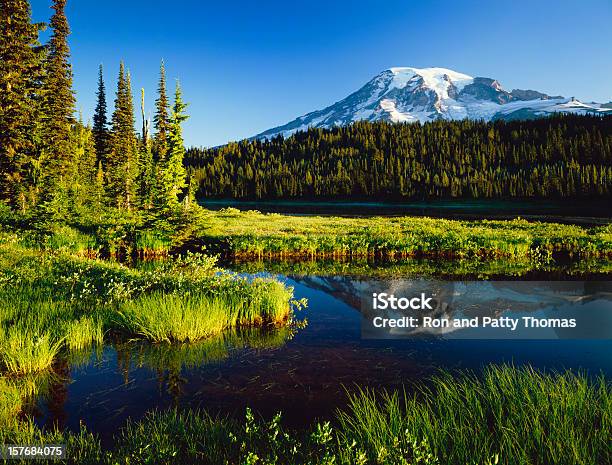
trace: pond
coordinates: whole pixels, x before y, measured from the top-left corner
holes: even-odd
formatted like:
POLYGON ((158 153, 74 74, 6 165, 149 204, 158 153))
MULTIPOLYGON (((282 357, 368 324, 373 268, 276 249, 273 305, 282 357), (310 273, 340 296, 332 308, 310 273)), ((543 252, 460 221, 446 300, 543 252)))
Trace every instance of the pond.
MULTIPOLYGON (((174 407, 205 409, 214 414, 243 416, 246 405, 267 417, 281 410, 289 425, 297 427, 309 425, 315 418, 329 418, 335 409, 346 404, 346 390, 353 390, 355 386, 392 389, 412 386, 440 370, 481 369, 489 363, 529 364, 542 369, 571 369, 612 376, 612 340, 460 340, 441 337, 394 339, 363 339, 361 332, 362 316, 359 296, 372 290, 397 288, 396 278, 346 275, 293 275, 289 273, 278 277, 295 288, 296 298, 308 298, 308 308, 298 314, 298 319, 307 319, 307 326, 296 329, 235 331, 201 343, 174 347, 131 342, 116 342, 83 354, 76 354, 56 365, 54 378, 49 381, 41 396, 31 404, 28 411, 40 426, 56 425, 71 430, 78 430, 81 424, 99 435, 106 444, 128 418, 139 419, 149 410, 174 407)), ((565 311, 578 313, 588 310, 590 305, 611 305, 610 286, 575 282, 569 286, 585 298, 568 300, 565 311)), ((508 296, 508 286, 491 285, 487 295, 492 307, 508 296)), ((524 285, 511 289, 527 302, 541 300, 541 285, 538 295, 530 295, 531 286, 524 285)), ((526 314, 543 311, 541 304, 520 308, 526 314)), ((545 291, 555 292, 554 283, 545 291)))
POLYGON ((435 200, 423 201, 416 200, 397 202, 377 201, 367 200, 363 201, 293 200, 260 200, 254 201, 227 199, 200 199, 200 204, 211 211, 229 207, 245 210, 256 210, 267 213, 277 213, 293 215, 341 216, 354 217, 387 216, 402 216, 407 215, 437 217, 456 219, 513 219, 517 217, 534 220, 591 225, 609 223, 612 219, 612 212, 608 202, 595 199, 577 199, 570 201, 549 199, 543 200, 533 199, 523 200, 467 199, 435 200))

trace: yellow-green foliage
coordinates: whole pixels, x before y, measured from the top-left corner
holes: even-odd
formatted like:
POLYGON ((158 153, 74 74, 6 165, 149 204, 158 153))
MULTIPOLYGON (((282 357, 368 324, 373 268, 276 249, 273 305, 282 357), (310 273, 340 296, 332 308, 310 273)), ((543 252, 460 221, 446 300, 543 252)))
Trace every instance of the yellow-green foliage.
POLYGON ((99 344, 103 342, 103 330, 101 318, 96 318, 89 316, 83 316, 79 319, 68 322, 65 331, 65 341, 68 348, 74 350, 79 350, 89 347, 94 343, 99 344))
POLYGON ((291 291, 275 281, 259 279, 250 284, 255 289, 260 287, 268 291, 255 295, 253 299, 248 300, 238 293, 228 293, 212 296, 199 292, 183 295, 155 292, 121 304, 117 313, 119 321, 118 325, 132 334, 144 337, 155 342, 183 342, 200 340, 237 326, 259 326, 267 324, 280 324, 286 322, 290 315, 289 301, 292 295, 291 291))
POLYGON ((420 217, 381 217, 363 218, 292 216, 245 211, 230 208, 217 212, 207 212, 203 221, 201 240, 235 255, 249 255, 356 256, 383 255, 391 257, 423 255, 453 257, 468 257, 473 256, 547 259, 550 254, 562 252, 579 256, 606 256, 612 254, 612 226, 589 228, 573 225, 539 222, 531 222, 521 219, 506 221, 465 221, 420 217))
POLYGON ((564 464, 611 463, 610 439, 612 432, 612 399, 609 382, 602 377, 592 381, 583 375, 567 372, 560 374, 545 374, 534 369, 491 365, 480 375, 464 374, 457 378, 449 374, 442 374, 433 378, 431 383, 415 395, 393 393, 380 395, 370 391, 359 391, 350 397, 350 409, 339 416, 341 428, 347 438, 354 438, 358 444, 366 444, 370 458, 374 458, 379 450, 390 449, 395 439, 407 431, 411 436, 425 439, 443 464, 485 463, 494 454, 499 454, 501 464, 564 464))
POLYGON ((292 303, 292 289, 273 279, 249 279, 217 269, 213 259, 195 254, 163 262, 149 269, 133 269, 121 264, 74 256, 66 252, 52 253, 28 248, 6 235, 0 243, 0 371, 21 374, 38 372, 48 368, 60 352, 81 351, 92 345, 102 343, 105 331, 147 338, 153 341, 193 341, 211 336, 231 327, 287 323, 290 318, 292 303))
POLYGON ((40 335, 24 331, 18 327, 14 327, 7 330, 3 330, 0 334, 0 347, 3 370, 13 374, 26 374, 42 371, 50 367, 54 359, 61 349, 62 340, 54 340, 49 333, 40 335))

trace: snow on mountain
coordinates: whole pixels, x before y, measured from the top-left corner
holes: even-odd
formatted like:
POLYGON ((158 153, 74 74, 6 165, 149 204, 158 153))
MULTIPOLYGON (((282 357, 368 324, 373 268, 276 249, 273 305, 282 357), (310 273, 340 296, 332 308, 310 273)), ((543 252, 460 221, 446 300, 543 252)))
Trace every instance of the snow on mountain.
POLYGON ((359 120, 403 122, 423 122, 437 120, 482 119, 486 120, 505 119, 522 119, 542 117, 555 112, 582 114, 612 112, 609 106, 596 103, 584 103, 574 99, 548 95, 537 91, 516 89, 507 92, 494 78, 472 77, 446 68, 426 68, 396 67, 387 69, 375 77, 354 93, 326 108, 306 114, 284 125, 270 129, 254 137, 269 138, 279 135, 288 136, 295 132, 313 127, 327 128, 346 125, 359 120))

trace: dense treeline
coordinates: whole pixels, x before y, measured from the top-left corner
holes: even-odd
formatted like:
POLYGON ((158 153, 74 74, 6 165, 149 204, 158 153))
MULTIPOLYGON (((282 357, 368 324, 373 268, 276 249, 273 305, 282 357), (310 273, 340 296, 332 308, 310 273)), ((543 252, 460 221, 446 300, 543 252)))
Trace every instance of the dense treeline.
POLYGON ((198 195, 252 199, 309 197, 313 198, 364 197, 397 199, 408 198, 456 197, 479 198, 519 197, 523 198, 605 196, 612 195, 612 117, 560 115, 551 118, 523 121, 441 121, 423 124, 403 124, 359 122, 347 127, 339 127, 328 130, 310 129, 285 139, 278 137, 271 140, 246 140, 207 150, 194 148, 187 150, 186 159, 191 175, 198 186, 198 195))
POLYGON ((52 223, 87 218, 91 221, 106 212, 119 217, 139 212, 151 213, 145 219, 168 219, 178 210, 183 199, 189 200, 185 170, 183 166, 184 148, 181 125, 187 118, 180 88, 177 82, 173 104, 167 98, 165 70, 162 62, 155 116, 155 134, 150 136, 144 108, 144 89, 141 100, 143 125, 141 135, 135 131, 135 115, 130 73, 122 62, 120 66, 112 116, 107 116, 106 89, 101 66, 99 73, 97 101, 92 128, 75 117, 75 96, 71 86, 73 77, 68 43, 69 25, 65 14, 66 0, 52 0, 54 12, 49 23, 51 34, 48 44, 39 44, 38 36, 44 25, 31 23, 31 9, 28 0, 0 0, 0 201, 21 214, 52 223))

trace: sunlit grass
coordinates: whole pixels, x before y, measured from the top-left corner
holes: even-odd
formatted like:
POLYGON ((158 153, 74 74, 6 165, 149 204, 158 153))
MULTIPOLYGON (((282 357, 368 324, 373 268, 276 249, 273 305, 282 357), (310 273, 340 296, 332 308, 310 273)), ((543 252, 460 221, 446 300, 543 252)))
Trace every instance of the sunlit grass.
POLYGON ((612 225, 589 228, 574 225, 540 222, 531 222, 521 219, 506 221, 464 221, 422 217, 383 217, 361 218, 298 216, 260 213, 256 211, 241 211, 231 208, 216 212, 208 211, 203 221, 201 240, 227 253, 238 256, 275 256, 334 257, 379 255, 389 257, 433 256, 438 257, 469 257, 476 256, 490 258, 500 257, 529 258, 539 261, 548 260, 552 254, 564 253, 581 257, 610 255, 612 251, 612 225))
POLYGON ((71 444, 71 457, 79 463, 113 464, 117 463, 250 464, 420 465, 493 464, 516 465, 532 464, 553 465, 611 463, 612 410, 610 385, 602 378, 592 379, 569 372, 558 374, 543 373, 530 368, 491 365, 481 376, 465 373, 454 376, 448 373, 435 376, 414 393, 358 390, 349 395, 349 406, 323 420, 300 430, 287 428, 280 414, 265 420, 248 410, 243 421, 225 417, 214 417, 202 411, 176 410, 150 412, 141 420, 131 421, 115 435, 111 448, 104 450, 93 435, 51 432, 43 433, 28 422, 0 432, 0 440, 6 443, 23 442, 44 443, 58 442, 71 444))
POLYGON ((155 257, 164 256, 168 254, 171 248, 172 242, 169 238, 164 236, 163 234, 146 230, 139 233, 136 238, 134 246, 138 253, 142 257, 155 257))
POLYGON ((62 340, 54 340, 50 334, 34 334, 23 330, 19 327, 13 327, 0 334, 1 341, 0 346, 3 370, 9 373, 16 374, 24 374, 40 372, 50 367, 61 348, 62 344, 62 340))
POLYGON ((289 318, 290 312, 289 300, 291 296, 284 286, 273 285, 274 281, 268 281, 267 292, 248 300, 244 295, 230 293, 213 296, 201 292, 181 295, 155 292, 121 304, 117 313, 117 326, 130 334, 143 337, 154 342, 191 342, 210 337, 230 328, 238 326, 258 326, 283 323, 289 318))
POLYGON ((93 344, 102 344, 104 333, 101 319, 88 316, 83 316, 77 320, 69 321, 66 326, 65 333, 65 343, 68 348, 72 350, 81 350, 89 347, 93 344))
POLYGON ((566 372, 562 374, 544 374, 530 368, 518 369, 506 366, 489 366, 482 377, 466 374, 454 379, 449 373, 434 377, 431 385, 414 396, 396 393, 376 394, 370 391, 360 391, 350 396, 350 408, 338 416, 345 439, 354 438, 358 443, 366 445, 371 458, 381 449, 390 447, 395 439, 407 431, 413 436, 426 439, 442 463, 485 463, 494 453, 499 455, 500 463, 517 464, 529 463, 546 464, 564 464, 609 463, 611 458, 610 441, 612 434, 612 398, 609 384, 603 377, 591 382, 584 376, 566 372))
POLYGON ((193 296, 181 296, 169 294, 153 293, 125 303, 118 312, 119 320, 119 325, 129 333, 144 337, 154 342, 181 342, 194 341, 212 336, 236 324, 236 310, 232 302, 208 297, 203 295, 193 296))

